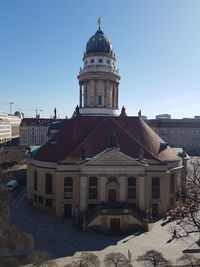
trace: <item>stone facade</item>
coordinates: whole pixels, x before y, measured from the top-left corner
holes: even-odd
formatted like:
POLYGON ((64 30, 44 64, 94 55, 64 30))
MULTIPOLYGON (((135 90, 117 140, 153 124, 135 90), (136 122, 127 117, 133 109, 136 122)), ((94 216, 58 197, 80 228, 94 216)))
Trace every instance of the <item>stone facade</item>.
POLYGON ((193 155, 200 155, 200 120, 198 119, 164 119, 160 120, 151 120, 147 121, 148 125, 164 140, 171 146, 174 147, 180 147, 187 151, 188 154, 193 155))
POLYGON ((17 116, 11 115, 4 113, 0 113, 0 144, 3 143, 5 143, 13 139, 14 138, 18 138, 19 136, 19 127, 22 119, 21 115, 17 116))
POLYGON ((27 181, 27 199, 36 206, 50 211, 59 218, 66 217, 72 217, 75 224, 83 230, 93 228, 103 231, 127 231, 146 226, 148 222, 159 216, 163 216, 169 209, 176 206, 176 192, 185 182, 182 160, 140 117, 127 117, 124 106, 119 117, 118 108, 118 86, 120 78, 119 74, 115 67, 115 58, 110 40, 106 37, 99 26, 98 31, 89 39, 83 59, 84 65, 78 76, 80 88, 80 105, 76 107, 76 111, 73 117, 67 121, 66 125, 45 144, 36 153, 28 162, 27 181))
POLYGON ((181 185, 181 174, 182 162, 170 163, 164 166, 152 165, 142 163, 125 155, 116 149, 112 149, 105 152, 86 163, 82 165, 60 165, 56 163, 44 162, 31 159, 28 166, 27 187, 27 199, 32 200, 35 206, 52 211, 57 217, 71 216, 76 220, 83 213, 85 217, 85 227, 94 227, 103 231, 110 230, 112 219, 119 219, 120 229, 125 230, 129 230, 136 226, 143 226, 142 217, 147 216, 150 220, 152 216, 164 215, 169 209, 174 207, 176 203, 176 191, 181 185), (152 186, 154 178, 159 178, 159 193, 155 197, 152 186), (47 174, 52 176, 51 190, 47 194, 47 174), (70 177, 73 181, 69 187, 65 186, 65 179, 70 177), (94 176, 97 180, 97 184, 90 186, 90 178, 94 176), (128 185, 129 178, 135 178, 135 184, 128 185))
POLYGON ((21 123, 20 126, 20 146, 22 147, 37 146, 45 144, 48 140, 49 138, 48 134, 49 128, 54 120, 53 119, 33 118, 24 118, 21 123))

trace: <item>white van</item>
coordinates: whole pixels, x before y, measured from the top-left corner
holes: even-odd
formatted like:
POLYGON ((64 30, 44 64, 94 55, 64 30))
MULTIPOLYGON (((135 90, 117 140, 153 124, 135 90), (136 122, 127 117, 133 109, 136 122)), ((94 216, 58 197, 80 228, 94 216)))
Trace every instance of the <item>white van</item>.
POLYGON ((10 190, 8 191, 13 191, 18 185, 18 181, 13 179, 14 180, 10 180, 6 185, 6 187, 10 190))

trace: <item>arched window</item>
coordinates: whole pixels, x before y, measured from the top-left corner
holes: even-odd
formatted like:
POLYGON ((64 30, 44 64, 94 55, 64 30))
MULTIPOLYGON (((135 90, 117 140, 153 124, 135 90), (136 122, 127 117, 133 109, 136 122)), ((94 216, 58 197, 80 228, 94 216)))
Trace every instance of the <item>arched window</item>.
POLYGON ((89 180, 89 199, 97 199, 97 178, 95 177, 90 177, 89 180))
POLYGON ((73 179, 70 177, 66 177, 64 180, 64 199, 73 199, 73 179))
POLYGON ((159 199, 160 197, 160 178, 158 177, 153 177, 152 180, 152 198, 155 199, 159 199))
POLYGON ((96 177, 93 177, 89 178, 89 186, 97 186, 97 178, 96 177))
POLYGON ((173 173, 170 178, 170 193, 174 193, 175 191, 175 178, 173 173))
POLYGON ((128 199, 136 199, 136 178, 132 177, 129 177, 128 180, 128 199))
POLYGON ((46 194, 52 194, 52 175, 50 174, 46 174, 46 181, 44 182, 46 182, 45 186, 46 190, 46 194))
POLYGON ((37 171, 34 171, 34 190, 37 191, 37 171))

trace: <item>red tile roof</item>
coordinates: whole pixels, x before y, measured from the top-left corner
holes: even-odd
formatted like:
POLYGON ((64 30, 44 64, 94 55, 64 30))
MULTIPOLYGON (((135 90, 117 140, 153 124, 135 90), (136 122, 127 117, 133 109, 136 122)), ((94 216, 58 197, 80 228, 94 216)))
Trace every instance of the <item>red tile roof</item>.
POLYGON ((82 147, 85 151, 85 156, 88 158, 92 157, 106 149, 112 133, 115 133, 118 140, 121 152, 133 158, 138 158, 142 146, 144 153, 144 158, 148 161, 175 161, 179 160, 174 151, 169 147, 161 151, 160 150, 160 143, 164 142, 144 121, 137 117, 118 117, 84 116, 79 116, 69 120, 67 124, 40 149, 34 158, 37 160, 64 163, 70 163, 78 161, 80 158, 82 147))

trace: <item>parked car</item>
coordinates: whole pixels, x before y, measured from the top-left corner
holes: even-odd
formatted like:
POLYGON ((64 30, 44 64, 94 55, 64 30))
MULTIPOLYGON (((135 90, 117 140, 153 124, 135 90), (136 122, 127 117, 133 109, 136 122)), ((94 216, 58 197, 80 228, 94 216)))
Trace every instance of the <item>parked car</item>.
POLYGON ((10 180, 6 185, 6 187, 7 187, 9 191, 13 191, 18 185, 18 181, 14 179, 10 180))

